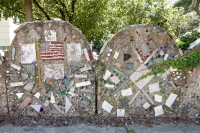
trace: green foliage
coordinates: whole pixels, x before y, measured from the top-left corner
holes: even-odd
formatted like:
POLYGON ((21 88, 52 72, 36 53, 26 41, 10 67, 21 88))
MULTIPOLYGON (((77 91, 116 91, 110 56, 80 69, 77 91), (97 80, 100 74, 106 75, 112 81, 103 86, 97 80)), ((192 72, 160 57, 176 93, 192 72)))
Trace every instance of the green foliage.
POLYGON ((166 70, 170 68, 170 66, 179 70, 185 70, 187 71, 192 69, 193 68, 197 67, 200 63, 200 51, 198 50, 196 50, 194 51, 188 55, 186 56, 177 58, 172 60, 161 62, 155 65, 154 65, 150 67, 154 70, 150 72, 145 75, 144 75, 137 80, 138 81, 142 79, 148 77, 146 76, 161 74, 159 73, 164 73, 166 70))
POLYGON ((184 7, 184 9, 185 13, 190 12, 192 9, 193 11, 194 2, 195 4, 196 0, 181 0, 177 1, 174 5, 176 7, 184 7))
POLYGON ((127 132, 129 133, 136 133, 136 132, 134 128, 132 128, 132 129, 127 132))
POLYGON ((180 49, 184 51, 187 50, 191 42, 193 42, 199 38, 200 38, 200 32, 196 30, 194 31, 192 31, 192 32, 185 35, 181 36, 177 42, 179 44, 179 48, 182 48, 180 49))

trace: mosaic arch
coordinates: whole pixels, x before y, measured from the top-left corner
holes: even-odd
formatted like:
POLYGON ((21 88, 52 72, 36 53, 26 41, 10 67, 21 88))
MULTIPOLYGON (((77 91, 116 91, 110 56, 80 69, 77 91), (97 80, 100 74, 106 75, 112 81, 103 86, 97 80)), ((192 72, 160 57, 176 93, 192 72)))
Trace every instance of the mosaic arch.
POLYGON ((15 31, 16 35, 12 43, 6 59, 6 86, 8 89, 7 93, 9 98, 8 102, 10 115, 15 116, 23 115, 24 116, 92 116, 95 112, 94 80, 93 69, 93 58, 89 43, 87 41, 81 32, 75 27, 68 22, 60 21, 41 21, 43 22, 24 23, 15 31))
MULTIPOLYGON (((169 69, 163 74, 155 76, 149 76, 141 80, 137 81, 141 76, 153 70, 152 69, 151 66, 160 62, 173 59, 179 56, 179 50, 173 39, 171 35, 161 28, 159 27, 154 27, 146 25, 132 25, 120 31, 111 38, 102 48, 100 52, 100 58, 98 86, 98 114, 104 116, 132 117, 138 117, 142 116, 153 117, 164 117, 168 116, 172 117, 176 117, 180 115, 180 110, 179 106, 181 97, 179 97, 179 90, 173 81, 174 81, 172 74, 175 73, 173 69, 169 69)), ((181 72, 182 76, 181 76, 180 80, 185 81, 187 76, 183 76, 184 73, 181 72)))

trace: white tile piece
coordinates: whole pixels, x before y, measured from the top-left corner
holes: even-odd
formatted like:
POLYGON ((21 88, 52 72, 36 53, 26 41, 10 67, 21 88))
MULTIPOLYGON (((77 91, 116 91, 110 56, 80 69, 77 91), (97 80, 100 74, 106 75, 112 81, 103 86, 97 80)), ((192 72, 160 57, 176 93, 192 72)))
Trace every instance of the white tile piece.
POLYGON ((105 83, 105 87, 108 88, 114 88, 114 85, 106 84, 105 83))
POLYGON ((40 95, 40 93, 38 92, 35 94, 34 95, 35 97, 39 99, 40 95))
POLYGON ((152 58, 155 53, 156 55, 156 53, 158 50, 158 48, 156 48, 149 57, 145 60, 144 64, 148 63, 148 61, 152 58))
POLYGON ((77 94, 74 93, 69 91, 68 94, 69 94, 73 97, 77 95, 77 94))
POLYGON ((75 74, 75 76, 73 77, 78 78, 87 78, 87 75, 81 74, 75 74))
POLYGON ((118 84, 120 81, 118 77, 116 76, 114 76, 110 78, 113 83, 118 84))
POLYGON ((164 59, 165 60, 167 60, 168 56, 168 54, 165 54, 164 59))
POLYGON ((23 86, 25 84, 22 82, 13 82, 15 83, 11 82, 10 85, 10 87, 23 86))
POLYGON ((67 51, 67 62, 69 63, 78 62, 82 60, 82 55, 81 44, 80 43, 76 43, 72 42, 68 44, 66 44, 67 46, 66 53, 67 51))
POLYGON ((155 101, 159 102, 162 102, 162 96, 156 94, 154 95, 155 101))
POLYGON ((35 60, 36 62, 36 56, 35 43, 31 43, 29 44, 20 44, 21 59, 21 63, 24 64, 29 64, 34 62, 35 60))
POLYGON ((119 55, 119 52, 116 52, 116 50, 113 58, 117 59, 119 55))
POLYGON ((131 88, 127 88, 129 89, 121 90, 122 96, 128 96, 133 95, 132 90, 131 88))
POLYGON ((124 117, 125 115, 125 109, 117 109, 117 117, 124 117))
POLYGON ((149 89, 149 92, 152 93, 159 91, 160 91, 159 84, 157 83, 153 83, 155 84, 148 85, 149 89))
POLYGON ((19 71, 21 70, 21 67, 18 66, 12 63, 11 62, 10 66, 15 69, 19 71))
POLYGON ((147 102, 142 106, 146 109, 148 109, 150 106, 151 105, 147 102))
POLYGON ((46 108, 50 103, 50 101, 49 100, 45 100, 44 105, 46 108))
POLYGON ((142 79, 137 82, 136 81, 143 75, 147 74, 147 73, 151 71, 143 64, 141 64, 137 69, 129 78, 132 82, 134 82, 136 86, 140 89, 142 89, 154 76, 154 75, 146 77, 147 78, 142 79))
POLYGON ((64 77, 64 64, 45 64, 44 67, 44 79, 53 79, 51 78, 58 79, 63 79, 64 77))
POLYGON ((84 48, 84 53, 87 61, 90 61, 90 59, 86 48, 84 48))
POLYGON ((160 106, 154 107, 155 115, 156 118, 158 116, 164 114, 164 112, 161 104, 160 106))
POLYGON ((86 81, 84 82, 76 83, 76 87, 80 87, 84 86, 91 85, 91 82, 90 81, 86 81))
POLYGON ((44 31, 45 41, 57 41, 56 32, 55 30, 46 30, 44 31))
POLYGON ((18 93, 16 94, 18 98, 19 99, 20 99, 24 93, 18 93))
POLYGON ((71 107, 72 105, 72 104, 66 96, 66 98, 65 101, 66 99, 65 104, 65 113, 67 113, 71 107))
MULTIPOLYGON (((140 63, 144 63, 143 62, 140 56, 134 47, 132 47, 133 50, 137 57, 140 63)), ((132 46, 132 44, 130 45, 132 46)))
POLYGON ((30 105, 32 108, 38 112, 40 112, 41 106, 42 105, 30 105))
POLYGON ((163 54, 164 56, 164 51, 162 49, 160 52, 161 57, 163 54))
POLYGON ((86 71, 91 70, 91 66, 86 66, 79 69, 82 73, 83 72, 86 71))
POLYGON ((104 80, 107 80, 108 78, 111 74, 112 73, 108 70, 106 70, 105 75, 103 77, 104 80))
POLYGON ((113 106, 106 101, 104 101, 102 105, 102 108, 108 112, 109 113, 110 113, 113 107, 113 106))
POLYGON ((171 93, 167 100, 165 104, 166 106, 171 107, 171 106, 175 100, 177 96, 176 94, 171 93))
POLYGON ((55 102, 55 98, 52 91, 51 94, 51 102, 52 104, 57 102, 55 102))

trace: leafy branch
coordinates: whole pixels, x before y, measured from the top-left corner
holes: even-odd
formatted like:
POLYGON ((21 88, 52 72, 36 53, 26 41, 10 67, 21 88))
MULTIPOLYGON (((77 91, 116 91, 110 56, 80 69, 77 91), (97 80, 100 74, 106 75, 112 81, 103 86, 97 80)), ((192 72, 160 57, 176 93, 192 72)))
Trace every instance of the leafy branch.
POLYGON ((200 62, 200 50, 196 50, 194 51, 188 55, 171 60, 162 62, 161 62, 157 64, 151 66, 148 68, 152 68, 150 69, 154 70, 146 74, 139 78, 136 82, 147 77, 147 76, 156 75, 162 73, 163 73, 168 69, 171 67, 178 70, 185 70, 187 71, 192 69, 193 68, 197 67, 200 62))

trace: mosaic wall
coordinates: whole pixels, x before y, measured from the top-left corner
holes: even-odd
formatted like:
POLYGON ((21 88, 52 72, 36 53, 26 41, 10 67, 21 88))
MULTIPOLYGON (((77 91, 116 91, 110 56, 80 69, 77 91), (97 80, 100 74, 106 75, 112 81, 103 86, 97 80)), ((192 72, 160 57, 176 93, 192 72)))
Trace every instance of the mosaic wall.
MULTIPOLYGON (((187 80, 187 72, 180 72, 172 68, 171 68, 164 73, 156 76, 150 76, 138 81, 139 78, 149 72, 153 69, 153 65, 166 60, 170 60, 179 57, 179 49, 169 34, 159 27, 153 27, 145 25, 132 25, 120 31, 109 40, 102 48, 100 54, 100 58, 98 86, 98 114, 104 116, 131 117, 129 116, 136 117, 142 116, 153 117, 175 117, 185 115, 180 110, 184 112, 189 104, 185 101, 189 101, 184 96, 184 94, 188 94, 191 96, 185 88, 187 80)), ((195 91, 191 91, 192 95, 195 91)))
POLYGON ((89 43, 87 41, 79 30, 67 22, 59 21, 45 21, 41 22, 25 23, 16 30, 16 35, 11 45, 11 49, 6 59, 6 86, 8 90, 8 96, 9 112, 11 116, 50 116, 48 115, 55 116, 90 116, 95 114, 95 99, 94 92, 95 92, 93 67, 93 58, 89 43))

